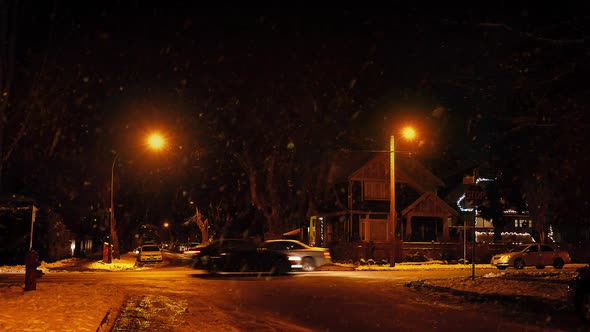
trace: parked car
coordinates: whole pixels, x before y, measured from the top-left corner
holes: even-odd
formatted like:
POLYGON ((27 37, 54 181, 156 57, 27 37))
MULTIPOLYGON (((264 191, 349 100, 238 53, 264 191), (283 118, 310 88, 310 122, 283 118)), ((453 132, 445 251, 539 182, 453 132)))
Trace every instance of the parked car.
POLYGON ((571 260, 568 252, 547 244, 541 244, 535 243, 533 244, 524 244, 517 247, 508 252, 499 254, 493 256, 490 263, 494 266, 501 270, 511 267, 518 269, 522 269, 526 266, 535 266, 539 269, 542 269, 549 265, 560 270, 565 264, 571 263, 571 260))
POLYGON ((162 262, 163 260, 163 256, 161 250, 158 245, 154 244, 145 244, 140 247, 137 260, 141 263, 150 262, 162 262))
POLYGON ((211 242, 205 246, 201 247, 200 252, 194 255, 195 261, 193 267, 197 269, 206 269, 209 273, 226 272, 266 272, 275 275, 280 275, 288 273, 291 269, 291 265, 286 255, 276 252, 263 250, 259 250, 257 246, 254 242, 243 239, 222 239, 211 242))
POLYGON ((569 302, 576 310, 587 323, 590 323, 590 265, 586 266, 577 270, 577 275, 572 279, 568 285, 568 298, 569 302))
POLYGON ((268 240, 263 242, 260 247, 265 250, 279 252, 287 255, 293 269, 301 269, 304 271, 312 271, 321 266, 332 262, 330 251, 328 248, 315 247, 309 246, 297 240, 283 239, 278 239, 276 240, 268 240))

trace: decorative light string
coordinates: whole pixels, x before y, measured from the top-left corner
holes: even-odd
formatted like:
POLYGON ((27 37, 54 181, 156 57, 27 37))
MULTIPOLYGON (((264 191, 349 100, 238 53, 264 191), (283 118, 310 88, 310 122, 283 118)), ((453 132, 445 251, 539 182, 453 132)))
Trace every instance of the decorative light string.
MULTIPOLYGON (((531 243, 536 242, 530 233, 526 232, 502 232, 501 235, 502 237, 506 237, 507 240, 511 240, 510 243, 513 244, 531 243)), ((494 232, 486 231, 476 231, 476 241, 480 243, 493 243, 494 232), (489 242, 485 240, 489 238, 489 242)))
MULTIPOLYGON (((464 208, 461 203, 465 198, 465 194, 464 194, 458 199, 457 204, 458 208, 463 212, 473 212, 474 208, 464 208)), ((495 179, 482 178, 478 178, 475 180, 476 184, 477 184, 481 182, 493 182, 494 180, 495 179)))

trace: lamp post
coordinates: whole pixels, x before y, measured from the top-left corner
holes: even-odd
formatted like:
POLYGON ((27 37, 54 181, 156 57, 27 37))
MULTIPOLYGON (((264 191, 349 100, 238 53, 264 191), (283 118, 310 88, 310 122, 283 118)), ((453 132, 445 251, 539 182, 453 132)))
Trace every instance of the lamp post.
MULTIPOLYGON (((119 259, 120 258, 118 242, 118 237, 116 233, 116 222, 114 212, 114 187, 115 167, 118 155, 115 151, 115 153, 112 164, 111 171, 110 196, 110 211, 109 222, 110 240, 108 244, 108 255, 107 262, 110 263, 112 262, 112 254, 113 246, 115 246, 114 250, 116 258, 119 259)), ((148 146, 152 149, 157 151, 161 150, 165 147, 166 143, 165 138, 161 134, 157 133, 152 133, 147 137, 146 142, 148 146)))
POLYGON ((108 244, 108 252, 107 263, 112 263, 112 247, 116 239, 115 230, 114 207, 114 173, 117 157, 118 159, 118 155, 115 151, 115 153, 112 164, 111 174, 110 193, 110 205, 109 228, 109 236, 110 238, 108 244))
MULTIPOLYGON (((394 135, 390 135, 390 150, 389 148, 390 155, 390 224, 389 231, 390 239, 392 244, 391 251, 390 266, 395 266, 396 248, 396 236, 397 216, 395 202, 395 140, 394 135)), ((408 140, 413 140, 416 136, 415 130, 411 127, 405 127, 402 131, 402 136, 408 140)))

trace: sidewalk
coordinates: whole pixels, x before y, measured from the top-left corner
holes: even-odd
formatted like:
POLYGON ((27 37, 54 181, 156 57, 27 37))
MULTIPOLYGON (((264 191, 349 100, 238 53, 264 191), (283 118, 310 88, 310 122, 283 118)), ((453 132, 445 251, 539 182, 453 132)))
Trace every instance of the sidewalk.
POLYGON ((117 287, 99 288, 92 284, 68 283, 44 283, 42 279, 55 272, 82 273, 89 271, 118 271, 135 269, 135 257, 131 255, 124 255, 121 260, 113 260, 113 264, 106 264, 101 261, 96 261, 77 259, 68 259, 53 263, 42 263, 39 269, 45 272, 45 276, 37 280, 36 290, 30 291, 24 291, 25 266, 0 266, 0 273, 6 273, 10 278, 5 282, 0 278, 0 331, 96 331, 108 331, 114 322, 118 312, 125 300, 125 290, 117 287))

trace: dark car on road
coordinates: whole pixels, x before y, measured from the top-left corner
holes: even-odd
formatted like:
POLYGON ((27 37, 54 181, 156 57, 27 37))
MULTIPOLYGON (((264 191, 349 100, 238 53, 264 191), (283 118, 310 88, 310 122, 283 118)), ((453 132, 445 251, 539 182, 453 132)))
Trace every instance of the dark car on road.
POLYGON ((200 243, 199 243, 193 242, 195 243, 190 243, 188 247, 186 247, 182 253, 184 257, 189 258, 193 258, 194 255, 200 253, 201 248, 205 246, 200 243))
POLYGON ((244 239, 221 239, 212 242, 205 246, 199 248, 199 252, 194 255, 194 263, 193 267, 197 269, 204 269, 210 273, 225 272, 258 272, 269 273, 275 275, 283 275, 291 271, 291 265, 286 255, 277 252, 261 250, 260 251, 255 242, 244 239))
POLYGON ((577 275, 572 279, 568 285, 568 300, 575 308, 580 314, 583 319, 588 323, 590 323, 590 265, 586 266, 577 270, 577 275))
POLYGON ((332 263, 330 251, 328 248, 314 247, 309 246, 297 240, 285 239, 279 239, 275 240, 268 240, 262 243, 260 247, 270 251, 274 251, 286 254, 291 262, 293 269, 301 269, 304 271, 312 271, 321 266, 332 263))

